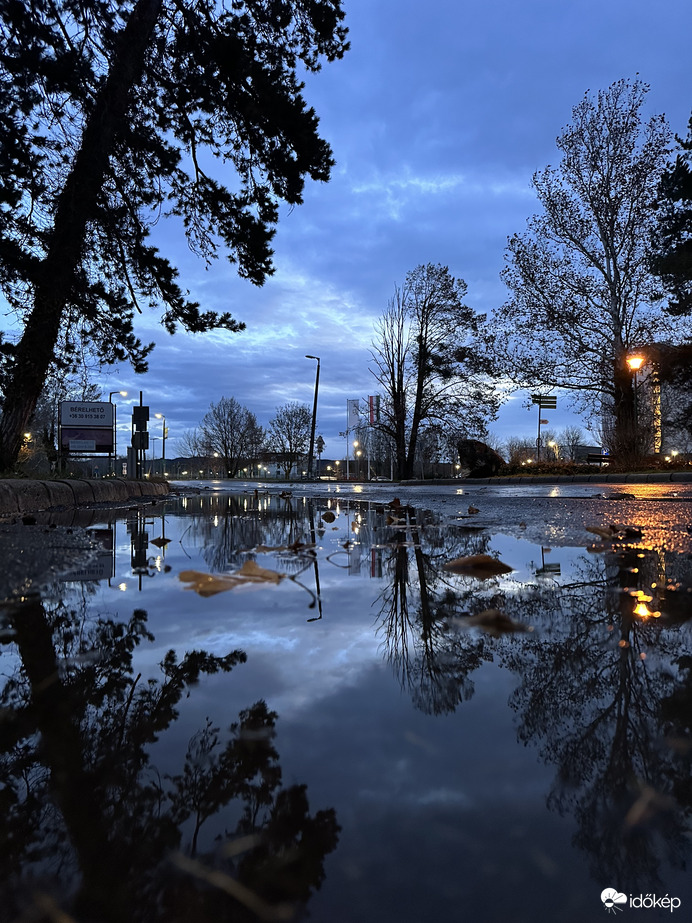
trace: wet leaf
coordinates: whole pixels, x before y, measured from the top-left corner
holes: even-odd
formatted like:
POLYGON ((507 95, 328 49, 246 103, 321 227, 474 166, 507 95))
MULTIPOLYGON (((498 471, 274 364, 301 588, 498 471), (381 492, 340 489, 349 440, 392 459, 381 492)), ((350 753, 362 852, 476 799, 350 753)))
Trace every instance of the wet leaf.
POLYGON ((327 511, 322 514, 322 518, 324 522, 331 523, 335 521, 336 517, 334 513, 330 511, 327 511))
POLYGON ((529 632, 531 629, 522 623, 515 621, 498 609, 487 609, 469 618, 468 623, 470 627, 477 627, 494 637, 498 637, 503 634, 529 632))
POLYGON ((479 511, 479 509, 473 506, 469 506, 468 509, 468 513, 471 514, 477 514, 479 511))
POLYGON ((170 543, 171 539, 162 537, 156 538, 151 540, 150 544, 158 547, 163 548, 170 543))
POLYGON ((246 561, 239 570, 232 574, 223 574, 217 575, 191 570, 182 571, 179 575, 179 579, 188 585, 185 589, 192 589, 204 598, 251 583, 263 583, 278 584, 285 575, 275 571, 260 567, 253 561, 246 561))
POLYGON ((613 528, 612 526, 601 527, 597 526, 587 526, 585 530, 606 540, 611 540, 618 534, 618 530, 613 528))
POLYGON ((511 572, 513 568, 505 564, 496 558, 488 555, 478 554, 455 559, 442 566, 446 570, 458 574, 472 576, 482 580, 488 579, 503 574, 511 572))

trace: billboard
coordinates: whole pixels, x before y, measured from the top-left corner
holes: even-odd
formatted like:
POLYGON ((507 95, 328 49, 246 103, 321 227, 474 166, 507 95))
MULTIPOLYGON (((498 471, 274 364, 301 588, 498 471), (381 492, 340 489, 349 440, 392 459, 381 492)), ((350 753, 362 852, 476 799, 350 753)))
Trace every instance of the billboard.
POLYGON ((60 453, 91 453, 112 454, 114 446, 114 405, 110 402, 94 402, 64 401, 60 404, 60 453))
POLYGON ((60 422, 62 426, 85 428, 86 427, 112 427, 114 422, 113 412, 115 406, 109 402, 85 402, 65 401, 60 403, 60 422))
POLYGON ((113 428, 106 428, 67 427, 63 426, 60 432, 60 443, 62 452, 85 453, 113 453, 113 428))

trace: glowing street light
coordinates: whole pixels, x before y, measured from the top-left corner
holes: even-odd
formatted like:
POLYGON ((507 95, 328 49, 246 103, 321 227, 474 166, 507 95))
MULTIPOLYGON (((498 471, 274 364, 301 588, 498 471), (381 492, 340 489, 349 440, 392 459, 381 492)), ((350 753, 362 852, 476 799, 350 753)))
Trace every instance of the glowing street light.
MULTIPOLYGON (((117 404, 111 400, 114 394, 118 394, 124 397, 127 396, 128 392, 124 390, 118 390, 109 392, 109 403, 113 403, 113 466, 117 465, 117 433, 116 412, 117 404)), ((109 459, 109 473, 111 473, 111 469, 110 456, 109 459)))
POLYGON ((638 406, 638 386, 637 373, 645 363, 646 358, 639 354, 635 354, 627 356, 626 361, 627 365, 632 373, 633 377, 634 403, 634 444, 635 454, 638 454, 638 437, 639 429, 638 406))

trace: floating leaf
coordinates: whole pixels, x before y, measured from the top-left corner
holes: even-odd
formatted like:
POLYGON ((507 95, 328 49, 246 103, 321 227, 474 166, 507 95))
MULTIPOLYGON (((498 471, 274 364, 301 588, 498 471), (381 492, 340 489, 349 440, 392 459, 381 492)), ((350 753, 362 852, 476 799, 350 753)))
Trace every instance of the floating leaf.
POLYGON ((612 526, 603 527, 593 526, 587 526, 586 531, 596 535, 605 540, 611 540, 618 534, 618 530, 613 528, 612 526))
POLYGON ((473 506, 469 506, 468 509, 468 513, 471 514, 475 514, 479 513, 479 509, 473 506))
POLYGON ((268 582, 278 584, 285 575, 276 571, 264 568, 258 565, 253 561, 249 560, 244 563, 240 569, 233 576, 252 582, 268 582))
POLYGON ((442 566, 446 570, 458 574, 472 576, 482 580, 488 579, 503 574, 511 572, 513 568, 505 564, 496 558, 488 555, 478 554, 455 559, 442 566))
POLYGON ((531 629, 522 623, 513 620, 504 613, 497 609, 487 609, 469 618, 468 623, 470 627, 477 627, 489 634, 495 637, 508 633, 527 632, 531 629))
POLYGON ((285 575, 278 572, 261 567, 252 561, 246 561, 240 570, 232 574, 215 575, 192 570, 181 571, 178 578, 183 582, 189 584, 185 589, 192 589, 202 596, 207 597, 251 583, 265 583, 278 584, 285 575))
POLYGON ((334 513, 330 511, 327 511, 322 514, 322 518, 324 522, 331 523, 335 521, 336 517, 334 513))
POLYGON ((171 539, 163 537, 159 537, 161 538, 156 538, 151 540, 150 544, 158 547, 163 548, 170 543, 171 539))

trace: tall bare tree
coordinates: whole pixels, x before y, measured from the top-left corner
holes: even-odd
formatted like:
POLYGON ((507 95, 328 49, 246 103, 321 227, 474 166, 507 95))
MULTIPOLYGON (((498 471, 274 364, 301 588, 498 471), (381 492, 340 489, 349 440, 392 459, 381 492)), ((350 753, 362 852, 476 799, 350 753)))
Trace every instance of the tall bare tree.
POLYGON ((298 464, 307 455, 309 448, 312 417, 312 411, 308 405, 293 401, 285 404, 277 408, 275 416, 270 420, 267 440, 269 448, 277 454, 277 461, 287 479, 294 465, 298 464))
POLYGON ((235 477, 243 464, 251 463, 255 461, 264 437, 264 433, 254 414, 233 398, 222 397, 218 403, 212 403, 209 410, 201 421, 197 438, 200 454, 208 456, 217 455, 224 460, 227 477, 235 477))
POLYGON ((423 429, 436 429, 441 432, 453 425, 468 436, 480 436, 486 432, 488 422, 496 417, 497 399, 487 372, 489 367, 479 344, 484 316, 478 315, 463 302, 467 283, 452 276, 448 268, 439 264, 423 264, 408 273, 403 288, 395 287, 394 295, 376 326, 372 351, 372 373, 383 390, 380 427, 394 442, 398 478, 412 477, 419 439, 423 429))
POLYGON ((667 337, 680 336, 656 302, 659 287, 650 272, 648 250, 658 186, 669 151, 670 132, 662 115, 643 121, 642 111, 648 87, 638 80, 619 80, 594 97, 588 93, 572 112, 572 119, 556 140, 561 159, 557 167, 549 166, 533 175, 533 183, 542 211, 528 220, 526 232, 510 237, 503 278, 512 295, 497 314, 499 329, 495 350, 503 355, 503 370, 520 384, 528 387, 551 386, 570 390, 578 407, 612 419, 612 451, 636 452, 634 382, 627 362, 628 354, 667 337))

